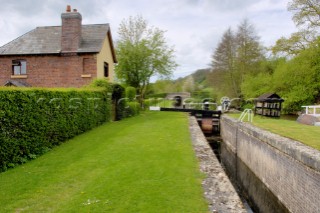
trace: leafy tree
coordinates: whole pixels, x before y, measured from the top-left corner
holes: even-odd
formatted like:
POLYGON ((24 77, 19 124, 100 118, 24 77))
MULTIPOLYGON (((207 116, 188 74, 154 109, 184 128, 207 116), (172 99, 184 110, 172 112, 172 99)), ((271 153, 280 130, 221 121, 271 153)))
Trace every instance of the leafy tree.
POLYGON ((315 29, 320 27, 320 2, 317 0, 292 0, 292 1, 288 3, 288 10, 292 12, 293 12, 293 20, 298 27, 301 27, 311 29, 315 29))
POLYGON ((240 97, 241 91, 239 88, 244 79, 245 75, 250 74, 256 74, 260 72, 259 67, 260 62, 264 59, 262 48, 259 41, 260 38, 257 35, 254 26, 245 18, 238 27, 237 34, 236 33, 237 53, 236 61, 235 63, 238 81, 239 81, 238 86, 238 97, 240 97))
POLYGON ((116 72, 117 76, 121 81, 129 86, 135 87, 141 98, 143 98, 152 76, 158 75, 162 77, 166 77, 170 76, 177 65, 174 61, 173 53, 174 53, 173 48, 168 46, 165 40, 164 31, 154 27, 149 27, 147 21, 140 16, 130 17, 122 21, 118 30, 119 38, 116 44, 117 55, 119 63, 116 67, 116 72))
POLYGON ((215 88, 225 95, 232 97, 241 97, 241 84, 243 81, 245 76, 249 74, 255 74, 259 72, 259 62, 264 59, 262 48, 260 44, 259 39, 252 24, 250 24, 245 18, 238 27, 237 32, 234 34, 230 28, 225 32, 212 57, 212 73, 209 77, 211 82, 215 88))
POLYGON ((276 43, 272 48, 272 52, 275 54, 282 54, 288 56, 294 56, 299 54, 303 50, 309 47, 316 40, 319 35, 320 23, 320 2, 317 0, 293 0, 288 3, 288 10, 293 12, 293 20, 296 25, 299 29, 299 31, 294 33, 288 38, 283 37, 279 39, 276 43))
POLYGON ((259 66, 261 70, 261 72, 256 75, 246 75, 245 79, 241 85, 241 90, 243 94, 245 100, 250 100, 248 99, 256 98, 264 93, 277 92, 279 92, 275 90, 274 75, 276 69, 284 64, 286 64, 286 62, 285 58, 272 58, 274 59, 270 59, 262 61, 261 60, 261 64, 259 66))
POLYGON ((304 32, 298 32, 291 34, 291 37, 289 38, 282 37, 276 41, 276 43, 271 49, 274 55, 278 54, 286 56, 295 55, 296 55, 302 50, 306 49, 308 46, 310 42, 308 38, 307 38, 308 33, 304 32))
POLYGON ((257 75, 248 75, 243 83, 242 82, 241 88, 244 95, 244 99, 247 100, 249 100, 253 98, 256 98, 261 95, 265 93, 272 92, 273 90, 273 84, 271 83, 272 81, 273 76, 268 73, 260 73, 257 75))
POLYGON ((183 88, 182 86, 184 92, 188 92, 192 93, 195 89, 195 84, 194 79, 192 75, 191 75, 187 77, 183 84, 183 88))
POLYGON ((211 64, 212 68, 212 72, 209 76, 209 80, 211 84, 216 88, 220 88, 221 93, 226 93, 226 95, 230 95, 232 96, 237 95, 238 88, 237 87, 237 78, 235 75, 235 69, 236 45, 235 36, 231 28, 228 28, 224 33, 221 40, 212 56, 212 62, 211 64))
POLYGON ((130 101, 134 101, 136 97, 136 89, 133 87, 129 86, 125 88, 126 99, 127 97, 129 100, 130 101))
POLYGON ((316 98, 320 91, 320 42, 318 42, 318 45, 313 46, 303 51, 297 56, 288 62, 283 64, 277 68, 274 74, 274 90, 279 92, 280 95, 285 99, 284 106, 285 110, 288 112, 300 111, 302 105, 315 104, 316 98))
POLYGON ((271 68, 272 72, 263 72, 255 76, 247 76, 241 87, 244 94, 245 98, 253 98, 267 92, 277 92, 281 97, 285 99, 284 106, 285 113, 294 113, 301 110, 301 106, 304 105, 316 104, 320 93, 320 39, 318 39, 312 46, 301 51, 299 54, 288 61, 281 59, 274 60, 269 62, 269 65, 265 66, 268 70, 271 68))

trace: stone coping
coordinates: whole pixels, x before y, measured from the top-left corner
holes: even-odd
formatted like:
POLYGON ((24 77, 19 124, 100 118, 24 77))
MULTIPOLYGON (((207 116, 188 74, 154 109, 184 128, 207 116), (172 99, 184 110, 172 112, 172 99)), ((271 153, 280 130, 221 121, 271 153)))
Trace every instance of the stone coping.
POLYGON ((195 117, 190 116, 190 125, 189 125, 192 142, 196 155, 199 161, 201 173, 202 172, 206 174, 206 178, 203 180, 202 185, 205 192, 205 196, 209 204, 210 212, 224 212, 239 213, 243 213, 247 212, 241 200, 231 182, 222 167, 217 158, 213 152, 200 128, 195 117))
POLYGON ((293 158, 303 164, 320 173, 320 151, 306 145, 298 141, 281 136, 262 129, 255 126, 249 123, 241 122, 233 118, 224 115, 220 118, 224 121, 229 123, 233 123, 238 125, 238 130, 244 131, 253 136, 273 147, 278 150, 293 158))

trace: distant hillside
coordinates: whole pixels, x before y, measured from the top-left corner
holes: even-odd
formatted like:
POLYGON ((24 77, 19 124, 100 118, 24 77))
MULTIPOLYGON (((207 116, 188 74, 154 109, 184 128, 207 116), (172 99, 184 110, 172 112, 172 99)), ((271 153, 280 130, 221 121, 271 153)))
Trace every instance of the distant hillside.
POLYGON ((177 79, 176 82, 178 82, 185 81, 188 77, 192 76, 194 80, 195 83, 199 85, 199 84, 206 85, 206 82, 207 76, 210 72, 211 69, 210 68, 206 68, 204 69, 200 69, 189 75, 182 78, 177 79))

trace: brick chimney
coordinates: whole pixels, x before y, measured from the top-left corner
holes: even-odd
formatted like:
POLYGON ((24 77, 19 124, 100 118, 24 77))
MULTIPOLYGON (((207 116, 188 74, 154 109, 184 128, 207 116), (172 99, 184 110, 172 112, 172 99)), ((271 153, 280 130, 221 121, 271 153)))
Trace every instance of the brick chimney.
POLYGON ((66 12, 61 14, 62 23, 61 44, 61 52, 64 53, 73 53, 77 52, 80 45, 81 39, 82 18, 81 14, 75 9, 71 12, 71 7, 72 6, 68 5, 67 6, 66 12))

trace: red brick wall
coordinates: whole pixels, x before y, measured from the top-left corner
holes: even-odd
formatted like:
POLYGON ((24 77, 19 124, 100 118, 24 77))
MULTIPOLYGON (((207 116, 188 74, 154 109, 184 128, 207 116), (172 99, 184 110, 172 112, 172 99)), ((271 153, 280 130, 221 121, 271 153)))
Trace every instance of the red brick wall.
POLYGON ((15 80, 28 83, 33 87, 80 87, 89 84, 92 80, 96 78, 97 74, 96 59, 95 55, 86 54, 88 55, 54 56, 55 55, 40 56, 25 56, 17 57, 9 56, 0 58, 0 86, 4 85, 8 80, 15 80), (12 72, 12 60, 16 59, 21 59, 26 60, 27 64, 27 78, 19 79, 15 79, 11 78, 12 72), (86 75, 91 75, 91 77, 80 77, 85 74, 86 75))
POLYGON ((61 46, 61 51, 64 52, 77 52, 81 41, 81 28, 82 28, 81 24, 82 18, 80 13, 76 12, 66 12, 61 15, 62 21, 62 25, 61 46))

